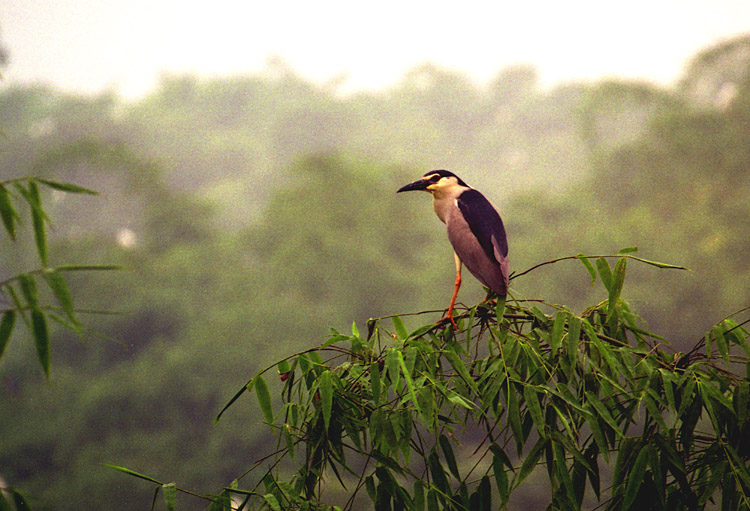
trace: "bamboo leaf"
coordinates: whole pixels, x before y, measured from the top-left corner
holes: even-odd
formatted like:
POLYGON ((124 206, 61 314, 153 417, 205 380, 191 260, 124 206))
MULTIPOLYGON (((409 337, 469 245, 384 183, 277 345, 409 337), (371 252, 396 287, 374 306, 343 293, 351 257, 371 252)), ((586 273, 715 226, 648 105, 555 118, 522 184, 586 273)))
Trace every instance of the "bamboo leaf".
POLYGON ((630 508, 636 498, 641 485, 644 479, 649 455, 647 449, 643 448, 639 452, 630 470, 623 499, 622 509, 626 510, 630 508))
POLYGON ((263 494, 263 498, 266 503, 269 507, 271 509, 274 511, 281 511, 281 507, 277 499, 273 494, 269 493, 264 495, 263 494))
POLYGON ((31 307, 35 307, 38 302, 38 295, 36 283, 32 275, 26 273, 18 275, 18 279, 22 293, 27 303, 31 307))
POLYGON ((49 179, 35 178, 34 180, 47 186, 53 189, 70 193, 74 193, 94 195, 98 195, 98 192, 94 190, 70 183, 54 181, 49 179))
POLYGON ((492 466, 498 492, 502 502, 507 502, 509 496, 508 481, 508 477, 504 467, 505 463, 510 463, 507 456, 504 452, 501 447, 494 443, 489 447, 493 454, 492 466))
POLYGON ((129 475, 148 481, 154 483, 158 485, 163 485, 164 483, 153 478, 139 473, 124 467, 108 464, 105 463, 104 466, 129 475))
POLYGON ((615 432, 621 438, 624 436, 619 426, 610 413, 604 404, 600 401, 596 395, 589 391, 584 392, 588 402, 588 403, 596 412, 615 432))
POLYGON ((0 217, 1 218, 6 231, 12 240, 16 238, 16 221, 18 215, 11 203, 9 194, 5 186, 0 185, 0 217))
POLYGON ((598 270, 599 275, 606 290, 610 291, 612 287, 612 272, 608 263, 606 259, 602 257, 598 257, 596 261, 596 266, 598 270))
POLYGON ((11 493, 16 510, 17 511, 31 511, 31 508, 25 498, 21 493, 14 489, 15 490, 11 490, 11 493))
POLYGON ((547 442, 546 438, 540 438, 523 461, 522 465, 513 482, 512 487, 517 488, 528 476, 534 469, 538 462, 544 452, 547 442))
POLYGON ((589 273, 591 277, 591 286, 595 285, 597 275, 596 271, 591 263, 587 257, 583 254, 578 254, 576 257, 583 265, 589 273))
POLYGON ((175 483, 170 483, 162 485, 162 489, 165 505, 168 511, 175 511, 175 504, 176 500, 177 490, 175 483))
POLYGON ((564 330, 566 320, 569 314, 562 311, 557 311, 550 336, 549 340, 549 344, 551 349, 553 353, 557 352, 560 346, 564 330))
POLYGON ((333 389, 332 376, 330 371, 326 370, 319 376, 318 383, 320 394, 323 418, 324 419, 325 429, 328 430, 331 418, 333 399, 333 389))
POLYGON ((32 219, 35 240, 37 247, 37 252, 43 266, 47 267, 48 261, 46 235, 46 229, 44 224, 45 218, 44 212, 42 208, 38 187, 34 181, 29 182, 28 196, 32 219))
POLYGON ((439 442, 449 469, 452 474, 457 480, 461 480, 459 473, 458 468, 453 450, 449 440, 445 435, 441 434, 439 438, 439 442))
MULTIPOLYGON (((401 368, 404 378, 410 397, 417 412, 421 415, 421 413, 414 384, 411 377, 410 371, 408 370, 401 352, 395 349, 398 363, 401 368)), ((429 418, 425 418, 426 423, 428 419, 429 418)))
POLYGON ((75 316, 73 299, 68 286, 63 276, 53 269, 43 272, 43 277, 52 291, 61 307, 73 324, 79 324, 75 316))
POLYGON ((256 395, 262 412, 266 422, 269 424, 273 424, 273 415, 271 398, 268 387, 263 376, 259 374, 252 380, 255 387, 256 395))
POLYGON ((527 408, 538 431, 541 436, 546 436, 544 419, 541 406, 538 398, 537 393, 532 385, 524 385, 524 395, 527 408))
POLYGON ((13 511, 9 503, 6 499, 4 495, 5 491, 0 491, 0 511, 13 511))
POLYGON ((0 360, 11 336, 15 324, 16 314, 15 310, 8 310, 3 313, 2 319, 0 321, 0 360))
POLYGON ((398 337, 401 340, 406 340, 408 337, 408 333, 405 327, 403 322, 399 316, 393 316, 392 321, 398 337))
POLYGON ((46 377, 49 377, 50 363, 50 356, 49 337, 46 319, 44 313, 37 308, 33 308, 31 312, 32 331, 35 342, 38 357, 46 377))

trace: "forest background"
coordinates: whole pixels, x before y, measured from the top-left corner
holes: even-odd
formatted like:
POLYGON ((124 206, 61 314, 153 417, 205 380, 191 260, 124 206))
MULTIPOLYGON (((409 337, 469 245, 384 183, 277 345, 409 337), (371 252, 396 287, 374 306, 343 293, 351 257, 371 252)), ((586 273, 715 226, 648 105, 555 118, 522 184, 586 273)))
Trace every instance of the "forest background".
MULTIPOLYGON (((265 451, 270 439, 253 400, 235 407, 214 427, 215 414, 252 374, 283 356, 321 343, 331 326, 341 329, 380 315, 439 309, 446 305, 453 279, 453 260, 441 226, 432 214, 427 197, 398 198, 394 190, 432 168, 449 168, 484 193, 500 208, 509 235, 512 267, 518 271, 556 257, 579 253, 602 254, 637 245, 642 256, 689 267, 692 272, 656 272, 651 268, 632 268, 624 293, 655 332, 668 336, 680 350, 690 348, 711 326, 750 301, 750 37, 742 37, 699 52, 674 88, 624 81, 566 84, 543 90, 534 67, 507 67, 486 87, 478 87, 465 76, 429 65, 416 67, 389 91, 343 95, 306 81, 279 62, 262 74, 206 81, 189 76, 167 76, 153 94, 132 103, 113 95, 75 96, 44 87, 15 87, 0 93, 1 180, 30 175, 71 182, 100 191, 95 197, 50 193, 44 197, 52 220, 50 263, 121 264, 127 271, 76 276, 71 282, 77 306, 92 311, 119 311, 119 315, 91 314, 84 317, 92 333, 83 339, 64 329, 53 330, 51 376, 45 380, 26 330, 17 330, 0 363, 0 476, 26 493, 35 509, 80 509, 83 502, 117 502, 117 509, 145 509, 151 502, 152 488, 101 465, 111 462, 203 492, 212 492, 244 472, 265 451)), ((579 263, 556 265, 514 282, 515 296, 580 306, 600 300, 579 263)), ((18 241, 2 243, 0 279, 36 268, 34 240, 28 227, 18 241)), ((477 283, 467 281, 458 298, 469 305, 485 296, 477 283)), ((527 505, 536 497, 532 485, 513 506, 527 505)), ((185 501, 181 508, 202 509, 201 501, 185 501)))

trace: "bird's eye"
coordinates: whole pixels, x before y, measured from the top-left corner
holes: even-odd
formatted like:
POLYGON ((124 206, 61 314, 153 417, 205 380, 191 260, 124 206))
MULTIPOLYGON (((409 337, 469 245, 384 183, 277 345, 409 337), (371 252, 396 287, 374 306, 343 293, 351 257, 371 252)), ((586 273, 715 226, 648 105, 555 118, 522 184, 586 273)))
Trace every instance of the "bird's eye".
POLYGON ((429 182, 433 183, 437 183, 441 178, 442 177, 436 174, 430 177, 429 182))

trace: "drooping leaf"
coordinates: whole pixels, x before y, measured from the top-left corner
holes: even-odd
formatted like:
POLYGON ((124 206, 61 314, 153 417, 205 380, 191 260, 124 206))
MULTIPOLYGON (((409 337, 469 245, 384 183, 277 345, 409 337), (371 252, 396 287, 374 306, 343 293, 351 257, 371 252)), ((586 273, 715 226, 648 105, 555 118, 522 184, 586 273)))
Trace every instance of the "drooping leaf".
POLYGON ((400 340, 406 340, 408 337, 408 333, 405 327, 403 322, 399 316, 393 316, 392 321, 397 335, 400 340))
POLYGON ((281 507, 279 502, 277 498, 273 494, 269 493, 262 496, 264 500, 271 510, 276 511, 281 511, 281 507))
POLYGON ((61 307, 73 324, 79 324, 75 316, 73 300, 72 295, 66 282, 63 276, 53 269, 44 272, 43 275, 45 280, 52 291, 61 307))
POLYGON ((441 434, 439 437, 439 443, 444 455, 446 462, 451 473, 455 477, 456 481, 461 479, 459 473, 458 468, 453 450, 449 440, 445 435, 441 434))
POLYGON ((266 422, 269 424, 273 424, 273 414, 271 398, 267 384, 262 375, 258 374, 253 380, 256 394, 262 413, 266 422))
POLYGON ((39 361, 42 366, 45 376, 49 377, 50 363, 50 354, 49 337, 46 318, 43 312, 39 308, 34 308, 31 312, 32 333, 35 341, 36 349, 39 361))
POLYGON ((110 464, 104 463, 103 465, 107 467, 126 474, 154 483, 160 486, 165 484, 153 478, 139 473, 127 468, 110 464))
POLYGON ((546 436, 544 419, 539 399, 537 393, 532 385, 524 385, 524 396, 527 408, 538 431, 541 436, 546 436))
POLYGON ((11 492, 16 511, 31 511, 31 508, 24 496, 14 488, 11 492))
POLYGON ((322 413, 324 419, 325 429, 328 430, 331 418, 333 399, 333 385, 331 372, 329 370, 325 370, 319 377, 318 383, 319 387, 322 413))
POLYGON ((10 200, 9 194, 5 186, 0 185, 0 218, 2 221, 6 231, 12 240, 16 238, 16 222, 18 215, 13 206, 10 200))
POLYGON ((164 500, 167 511, 174 511, 176 502, 177 490, 175 483, 169 483, 162 485, 162 489, 163 495, 164 500))
POLYGON ((595 285, 597 275, 596 271, 594 267, 589 260, 584 254, 578 254, 576 257, 583 265, 589 273, 591 277, 591 286, 595 285))
POLYGON ((611 269, 606 259, 602 257, 596 258, 596 266, 598 270, 599 275, 606 290, 610 291, 612 287, 612 274, 611 269))
POLYGON ((16 316, 16 311, 11 309, 4 312, 1 320, 0 321, 0 359, 2 359, 3 354, 11 336, 15 324, 16 316))
POLYGON ((568 316, 568 314, 562 311, 557 311, 550 335, 549 340, 549 344, 551 349, 553 353, 557 352, 561 344, 563 334, 566 320, 568 316))
POLYGON ((642 447, 638 453, 632 466, 629 473, 623 499, 622 509, 630 509, 637 496, 639 490, 644 479, 645 474, 648 461, 648 450, 642 447))
POLYGON ((53 189, 70 193, 86 194, 93 195, 98 195, 98 192, 94 190, 70 183, 54 181, 52 180, 40 178, 35 178, 35 182, 36 181, 45 185, 53 189))
POLYGON ((41 203, 38 187, 34 181, 30 181, 29 184, 28 194, 34 234, 38 255, 43 266, 47 267, 48 263, 47 244, 46 238, 45 215, 41 203))

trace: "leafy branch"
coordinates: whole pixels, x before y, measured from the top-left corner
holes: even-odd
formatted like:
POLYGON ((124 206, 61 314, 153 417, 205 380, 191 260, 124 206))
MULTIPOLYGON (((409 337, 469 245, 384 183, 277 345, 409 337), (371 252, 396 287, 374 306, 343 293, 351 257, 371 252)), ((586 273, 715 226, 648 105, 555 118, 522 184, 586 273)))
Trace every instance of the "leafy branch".
POLYGON ((586 501, 612 509, 702 509, 718 495, 724 509, 742 509, 750 503, 750 380, 733 372, 743 364, 750 373, 750 350, 745 309, 719 322, 701 341, 707 349, 683 353, 672 351, 660 336, 649 332, 621 295, 628 259, 660 268, 683 268, 634 257, 632 248, 615 256, 570 256, 539 264, 517 276, 551 263, 577 258, 604 287, 608 298, 578 315, 558 305, 546 313, 531 301, 483 302, 457 316, 458 329, 429 323, 409 333, 399 315, 369 320, 364 336, 354 324, 350 335, 332 329, 329 339, 319 347, 292 355, 256 374, 219 413, 217 419, 245 393, 255 392, 264 420, 278 438, 278 450, 254 465, 240 480, 249 479, 249 489, 226 488, 212 500, 211 510, 230 510, 232 493, 244 496, 241 507, 253 502, 267 509, 359 509, 368 498, 376 509, 489 509, 506 507, 512 495, 541 464, 551 487, 549 509, 581 509, 586 501), (282 385, 278 400, 274 401, 266 378, 275 368, 282 385), (346 493, 338 506, 327 505, 338 486, 346 493), (617 258, 613 268, 606 259, 617 258))

